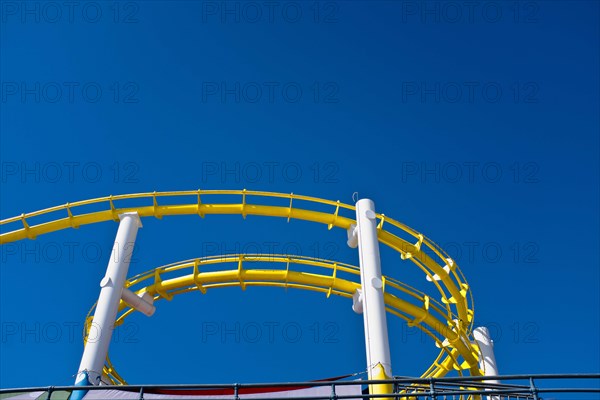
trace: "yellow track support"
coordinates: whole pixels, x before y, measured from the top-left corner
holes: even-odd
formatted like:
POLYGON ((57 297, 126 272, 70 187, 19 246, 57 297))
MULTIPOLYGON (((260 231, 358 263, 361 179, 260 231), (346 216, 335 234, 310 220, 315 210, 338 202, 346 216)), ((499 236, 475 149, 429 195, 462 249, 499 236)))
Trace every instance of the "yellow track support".
MULTIPOLYGON (((147 293, 153 296, 156 301, 163 299, 172 300, 175 296, 185 293, 233 286, 246 287, 257 286, 293 288, 318 292, 352 298, 353 293, 360 288, 360 271, 358 267, 334 261, 298 256, 267 254, 230 254, 187 260, 153 269, 132 278, 125 284, 129 289, 139 294, 147 293), (304 271, 307 266, 323 268, 322 273, 304 271), (348 279, 340 278, 337 273, 344 273, 348 279), (169 279, 162 279, 162 274, 169 274, 169 279), (259 267, 269 264, 269 269, 259 267)), ((427 295, 393 278, 386 277, 386 286, 384 296, 387 311, 407 321, 422 319, 422 323, 417 326, 437 343, 441 340, 454 334, 450 326, 453 316, 446 314, 444 305, 434 300, 424 306, 427 295)), ((458 345, 444 347, 432 366, 423 376, 442 376, 452 369, 461 369, 457 359, 466 352, 477 358, 477 354, 468 337, 461 337, 458 345), (445 353, 446 357, 444 361, 438 362, 445 353)), ((108 359, 104 372, 114 384, 127 384, 118 374, 108 359)), ((119 308, 119 313, 115 325, 120 325, 135 310, 122 301, 119 308)), ((88 319, 92 316, 95 305, 88 314, 88 319)), ((477 376, 481 372, 477 369, 477 376)))
MULTIPOLYGON (((118 215, 127 212, 137 212, 139 216, 160 218, 164 216, 183 215, 238 214, 244 216, 266 216, 305 220, 324 224, 330 229, 334 227, 348 229, 355 221, 355 207, 340 202, 299 195, 245 190, 205 190, 139 193, 105 197, 75 202, 17 216, 0 221, 0 244, 26 239, 34 239, 38 236, 59 230, 112 220, 118 222, 118 215), (141 203, 135 206, 119 207, 119 201, 135 199, 141 203), (329 213, 312 209, 315 205, 326 205, 331 207, 329 213), (281 199, 281 206, 265 204, 267 199, 281 199), (224 198, 239 197, 239 203, 218 202, 224 198), (78 212, 84 206, 94 207, 98 211, 78 212), (35 223, 38 217, 44 217, 42 222, 35 223), (182 200, 174 203, 174 198, 182 200)), ((389 307, 388 311, 405 319, 413 325, 428 332, 442 349, 440 355, 426 372, 425 376, 441 376, 451 369, 468 370, 471 375, 481 375, 478 365, 478 354, 470 341, 474 313, 472 296, 465 278, 456 264, 443 250, 423 235, 386 215, 378 214, 378 237, 380 242, 398 252, 403 260, 410 260, 428 276, 439 293, 441 304, 429 296, 421 295, 419 305, 404 303, 398 298, 389 298, 387 291, 393 280, 386 276, 386 303, 389 307), (433 303, 445 317, 439 320, 432 315, 433 303), (448 273, 443 268, 447 265, 451 266, 448 273), (433 279, 434 274, 438 276, 440 280, 433 279)), ((357 285, 333 275, 321 276, 283 270, 265 271, 240 269, 239 265, 234 270, 193 273, 191 282, 184 277, 178 278, 191 284, 187 291, 220 286, 244 285, 283 286, 320 291, 323 287, 326 293, 351 296, 357 285)), ((179 283, 161 279, 153 286, 149 286, 147 290, 157 297, 162 292, 168 297, 173 295, 172 290, 179 283)), ((197 267, 214 262, 204 259, 197 267)), ((337 263, 337 271, 341 271, 343 263, 337 263)), ((291 258, 284 255, 286 264, 291 258)), ((238 255, 235 262, 241 262, 238 255)))

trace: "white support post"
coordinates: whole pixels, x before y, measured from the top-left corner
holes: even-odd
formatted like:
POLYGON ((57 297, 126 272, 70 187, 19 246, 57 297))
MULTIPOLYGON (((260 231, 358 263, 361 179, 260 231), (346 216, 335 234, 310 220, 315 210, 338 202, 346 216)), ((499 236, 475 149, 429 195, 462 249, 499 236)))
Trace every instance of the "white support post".
MULTIPOLYGON (((479 363, 481 368, 484 372, 484 376, 495 376, 499 375, 494 352, 494 344, 491 338, 489 331, 486 327, 479 327, 473 330, 473 336, 479 348, 481 356, 479 363)), ((501 396, 486 396, 487 400, 500 400, 501 396)), ((499 384, 499 380, 487 380, 483 383, 495 384, 499 384)), ((493 389, 485 389, 489 391, 493 389)))
POLYGON ((121 300, 124 287, 138 229, 142 225, 137 212, 119 214, 120 222, 110 259, 107 267, 106 274, 100 283, 101 289, 94 315, 89 337, 84 350, 75 384, 80 385, 96 385, 100 384, 102 373, 113 331, 119 304, 121 300))
MULTIPOLYGON (((390 379, 392 375, 392 370, 388 334, 381 268, 381 264, 377 231, 377 221, 373 202, 369 199, 361 199, 356 204, 356 213, 357 225, 349 234, 348 244, 352 247, 358 246, 359 254, 362 291, 360 292, 364 322, 368 375, 368 379, 390 379)), ((391 393, 391 385, 374 385, 371 392, 380 394, 391 393)))
MULTIPOLYGON (((485 327, 479 327, 473 330, 473 336, 480 350, 481 356, 480 363, 480 367, 484 372, 484 376, 498 376, 498 370, 494 353, 494 345, 490 335, 489 330, 485 327)), ((487 383, 500 383, 496 380, 488 380, 487 383)))

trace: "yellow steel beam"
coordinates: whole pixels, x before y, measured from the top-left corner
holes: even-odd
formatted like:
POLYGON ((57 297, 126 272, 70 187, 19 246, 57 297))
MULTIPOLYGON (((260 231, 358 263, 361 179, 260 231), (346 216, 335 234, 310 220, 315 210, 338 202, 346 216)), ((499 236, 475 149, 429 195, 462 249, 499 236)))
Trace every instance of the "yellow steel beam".
MULTIPOLYGON (((20 215, 0 221, 0 244, 26 239, 34 239, 38 236, 60 230, 111 220, 118 221, 118 215, 127 212, 136 212, 142 217, 161 217, 167 215, 186 215, 229 214, 268 216, 311 221, 338 228, 347 229, 355 222, 355 207, 344 203, 302 195, 245 190, 203 190, 168 192, 154 192, 118 195, 80 201, 20 215), (119 207, 119 201, 137 199, 142 203, 135 206, 119 207), (310 208, 320 204, 332 207, 329 212, 319 211, 310 208), (239 196, 239 202, 229 203, 222 201, 224 196, 239 196), (265 203, 266 199, 282 199, 281 207, 265 203), (83 212, 81 207, 95 205, 97 211, 83 212), (45 216, 43 223, 35 221, 40 216, 45 216), (182 202, 174 202, 173 198, 182 199, 182 202)), ((400 305, 396 310, 387 309, 426 331, 425 324, 449 340, 452 349, 459 349, 459 354, 464 360, 458 368, 467 369, 474 375, 478 375, 477 356, 468 339, 472 328, 474 313, 472 295, 465 278, 454 261, 449 273, 443 268, 449 262, 449 256, 433 242, 415 230, 383 214, 377 214, 379 241, 398 252, 403 259, 411 261, 429 277, 438 276, 440 280, 430 279, 439 292, 441 303, 430 303, 434 309, 447 316, 442 326, 434 327, 439 321, 431 319, 430 310, 409 303, 400 305), (397 309, 411 316, 407 317, 397 309)), ((253 272, 235 269, 235 282, 224 280, 232 278, 227 271, 212 275, 202 272, 194 274, 194 288, 220 287, 230 285, 254 285, 260 282, 252 282, 253 272), (216 279, 214 284, 204 279, 216 279)), ((285 279, 285 286, 321 291, 320 287, 314 286, 314 279, 323 279, 304 274, 297 276, 290 271, 283 273, 279 272, 260 274, 264 285, 281 285, 280 279, 285 279), (292 282, 292 278, 297 278, 299 282, 292 282)), ((454 359, 451 364, 455 369, 458 361, 446 344, 439 342, 439 346, 448 354, 447 358, 432 369, 428 373, 433 376, 448 368, 448 358, 454 359)), ((328 276, 327 293, 349 295, 336 286, 344 281, 328 276)), ((168 289, 168 285, 175 284, 167 280, 162 282, 156 282, 154 288, 157 294, 168 289)), ((385 278, 387 282, 404 287, 390 278, 385 278)), ((203 263, 217 262, 203 259, 203 263)))
MULTIPOLYGON (((178 295, 192 291, 235 286, 253 286, 288 287, 325 293, 331 293, 344 297, 351 298, 354 292, 361 287, 359 268, 347 264, 308 257, 270 254, 253 254, 247 255, 234 254, 209 257, 183 261, 154 269, 134 277, 127 282, 126 286, 139 294, 147 293, 153 296, 156 300, 171 299, 178 295), (201 266, 220 265, 232 265, 232 269, 222 269, 214 271, 201 271, 201 266), (274 269, 245 268, 245 266, 265 263, 281 267, 274 269), (344 269, 354 280, 342 279, 334 274, 336 269, 344 269), (315 266, 324 269, 326 273, 318 273, 302 271, 305 266, 315 266), (169 273, 169 279, 163 279, 160 275, 169 273), (294 266, 293 270, 288 269, 290 264, 294 266)), ((423 376, 441 377, 452 369, 467 370, 473 375, 482 374, 477 365, 478 353, 472 345, 468 334, 452 328, 454 315, 445 313, 440 304, 434 301, 431 308, 424 300, 427 296, 421 292, 406 285, 401 284, 392 278, 386 277, 387 284, 385 289, 384 298, 387 311, 408 321, 419 319, 420 323, 415 325, 433 338, 436 343, 441 344, 446 338, 450 343, 441 352, 432 365, 423 376), (422 306, 413 305, 416 298, 422 306), (442 354, 447 355, 440 363, 442 354)), ((104 371, 115 384, 126 384, 108 359, 104 371)), ((125 318, 134 311, 127 303, 121 302, 116 325, 122 324, 125 318)), ((93 311, 93 307, 88 316, 89 321, 93 311)))

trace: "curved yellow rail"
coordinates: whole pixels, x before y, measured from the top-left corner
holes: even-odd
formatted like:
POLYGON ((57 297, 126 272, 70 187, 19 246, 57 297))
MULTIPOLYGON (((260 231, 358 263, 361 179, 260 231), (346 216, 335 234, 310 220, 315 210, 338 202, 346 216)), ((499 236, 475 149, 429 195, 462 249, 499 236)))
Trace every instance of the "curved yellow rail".
MULTIPOLYGON (((118 215, 127 212, 137 212, 140 216, 161 218, 166 215, 198 215, 202 217, 208 214, 231 214, 265 216, 299 219, 326 224, 330 230, 333 226, 347 230, 355 221, 355 207, 340 202, 300 195, 244 190, 205 190, 127 194, 80 201, 25 214, 0 221, 0 244, 26 239, 34 239, 40 235, 64 229, 112 220, 118 221, 118 215), (324 205, 330 208, 329 212, 313 209, 324 205), (132 206, 132 200, 147 203, 132 206), (281 205, 272 205, 274 200, 281 201, 281 205), (118 203, 128 201, 126 208, 118 203), (206 198, 217 201, 208 202, 206 198), (182 202, 173 202, 180 198, 182 202)), ((474 315, 472 296, 465 278, 455 262, 434 243, 418 232, 397 221, 382 214, 377 214, 379 241, 398 252, 403 260, 409 260, 419 267, 432 282, 440 293, 441 307, 449 317, 436 331, 444 338, 435 342, 449 354, 455 353, 454 360, 448 356, 443 362, 438 358, 428 373, 437 371, 435 365, 449 365, 462 370, 468 370, 473 375, 480 375, 477 352, 469 340, 474 315)), ((407 310, 413 307, 406 315, 411 325, 418 326, 436 322, 431 313, 431 297, 424 298, 420 306, 406 304, 407 310)), ((344 293, 343 289, 329 285, 329 290, 344 293)), ((230 276, 224 270, 224 278, 230 276)), ((305 285, 301 279, 297 285, 305 285)))
MULTIPOLYGON (((148 293, 156 300, 166 299, 171 301, 175 296, 193 291, 205 293, 210 289, 235 286, 240 286, 243 290, 250 286, 260 286, 293 288, 325 293, 328 298, 331 294, 349 298, 361 287, 359 268, 348 264, 310 257, 268 254, 232 254, 193 259, 163 266, 138 275, 127 281, 126 286, 139 294, 148 293), (323 268, 323 273, 303 271, 306 266, 323 268), (275 269, 268 269, 246 266, 267 263, 275 269), (231 265, 231 269, 210 270, 216 266, 231 265), (170 279, 163 279, 163 275, 168 275, 170 279)), ((439 345, 441 345, 440 337, 450 337, 453 333, 449 326, 452 322, 452 316, 445 313, 443 304, 431 299, 425 294, 399 281, 389 277, 384 277, 384 295, 387 311, 410 323, 416 319, 423 321, 416 325, 439 345)), ((461 350, 471 351, 476 358, 476 349, 466 346, 463 350, 460 345, 454 347, 446 346, 429 369, 424 373, 422 377, 438 377, 444 375, 453 368, 459 370, 464 369, 457 363, 461 350), (446 357, 443 362, 438 362, 445 353, 446 357)), ((114 384, 127 384, 119 374, 108 358, 104 372, 114 384)), ((136 311, 126 303, 121 301, 115 326, 121 325, 127 316, 136 311)), ((86 320, 86 337, 89 332, 95 306, 90 311, 86 320)), ((468 337, 462 337, 461 342, 470 342, 468 337)))

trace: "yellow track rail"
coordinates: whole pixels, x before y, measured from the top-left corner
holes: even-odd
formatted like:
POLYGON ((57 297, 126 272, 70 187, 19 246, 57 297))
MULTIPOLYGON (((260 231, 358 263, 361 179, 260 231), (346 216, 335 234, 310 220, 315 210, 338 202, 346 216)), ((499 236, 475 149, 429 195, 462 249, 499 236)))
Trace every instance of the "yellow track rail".
MULTIPOLYGON (((205 293, 210 289, 237 286, 245 290, 248 286, 261 286, 299 289, 325 293, 328 297, 333 294, 351 299, 353 294, 360 286, 360 271, 358 267, 338 262, 309 257, 268 254, 232 254, 193 259, 163 266, 138 275, 127 281, 126 286, 139 294, 148 293, 156 300, 166 299, 171 300, 178 295, 194 291, 205 293), (323 268, 323 273, 303 271, 307 266, 323 268), (272 269, 258 268, 268 263, 272 269), (210 271, 216 265, 222 268, 210 271), (230 264, 231 269, 221 269, 230 264), (170 279, 163 279, 163 275, 168 275, 170 279)), ((443 304, 431 299, 425 294, 401 282, 389 277, 384 277, 384 295, 387 311, 410 323, 416 319, 423 320, 417 326, 439 344, 439 336, 446 337, 452 333, 448 327, 448 316, 445 312, 443 304)), ((447 354, 446 362, 436 363, 423 375, 435 377, 443 376, 457 364, 458 350, 445 347, 439 355, 447 354)), ((104 371, 114 384, 126 384, 109 360, 104 371)), ((116 325, 121 325, 127 316, 136 311, 121 300, 116 325)), ((88 313, 86 328, 88 334, 95 306, 88 313)))
MULTIPOLYGON (((64 229, 111 220, 118 221, 118 215, 127 212, 137 212, 140 216, 161 218, 170 215, 187 215, 230 214, 265 216, 299 219, 325 224, 330 229, 334 227, 348 229, 355 221, 355 207, 340 202, 299 195, 244 190, 206 190, 128 194, 80 201, 25 214, 0 221, 0 244, 26 239, 35 239, 37 236, 64 229), (331 211, 325 212, 313 208, 324 205, 328 206, 331 211), (147 203, 132 206, 132 200, 147 203), (272 206, 274 199, 283 203, 272 206), (129 205, 125 207, 118 204, 126 201, 129 205), (83 212, 84 208, 95 208, 91 211, 83 212), (238 202, 224 202, 233 198, 238 202)), ((379 241, 398 252, 403 260, 409 260, 419 267, 431 280, 439 292, 441 303, 434 304, 446 317, 438 320, 433 314, 432 300, 429 296, 418 298, 423 304, 393 303, 399 315, 414 326, 428 325, 428 333, 447 356, 442 362, 439 356, 425 375, 430 376, 439 376, 450 369, 467 370, 473 375, 481 375, 478 365, 478 352, 469 339, 473 321, 473 303, 469 287, 459 268, 442 249, 423 235, 401 223, 382 214, 377 214, 379 241), (443 269, 446 265, 450 266, 449 273, 443 269), (432 279, 434 275, 439 276, 439 280, 432 279), (437 332, 439 337, 430 332, 437 332)), ((308 288, 327 288, 328 293, 347 294, 356 289, 356 283, 328 276, 313 276, 308 283, 306 273, 259 272, 241 269, 234 272, 243 276, 236 285, 247 285, 241 282, 262 282, 271 286, 282 286, 279 278, 286 279, 287 287, 308 288)), ((204 276, 208 281, 200 283, 225 286, 233 286, 232 271, 216 271, 204 276)), ((153 287, 159 297, 162 283, 153 287)))

